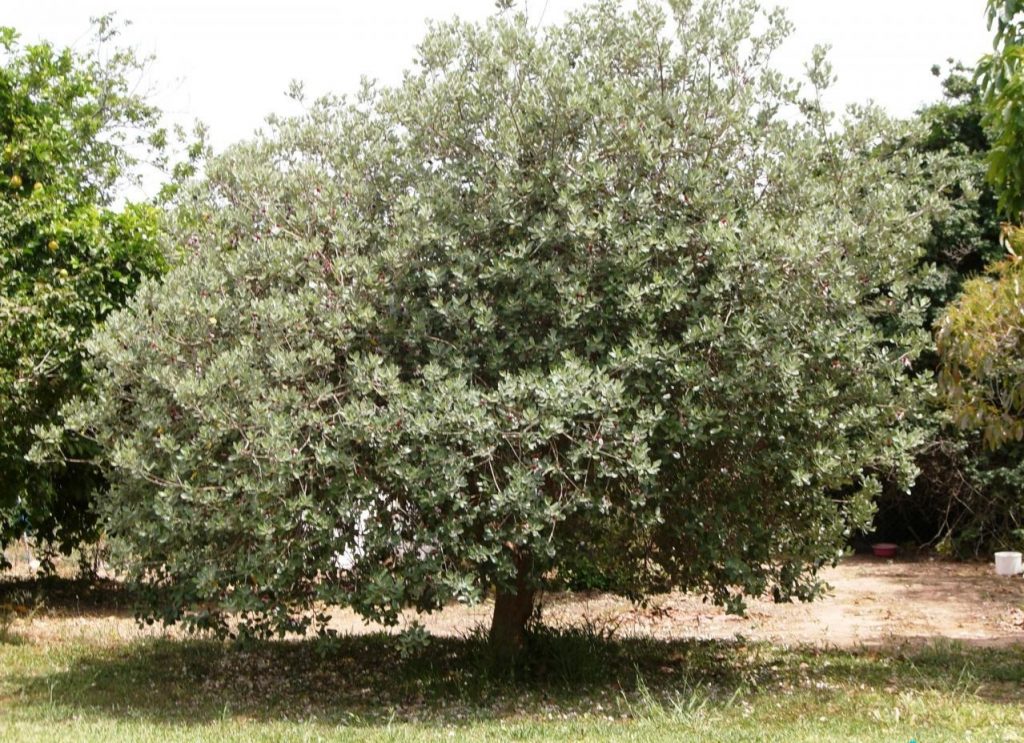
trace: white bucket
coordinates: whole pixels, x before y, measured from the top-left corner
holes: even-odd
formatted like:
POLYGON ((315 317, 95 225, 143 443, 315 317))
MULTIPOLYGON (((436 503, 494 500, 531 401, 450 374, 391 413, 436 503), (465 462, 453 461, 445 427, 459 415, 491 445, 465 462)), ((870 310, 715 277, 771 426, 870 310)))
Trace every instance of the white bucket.
POLYGON ((1022 572, 1022 553, 1014 551, 995 552, 995 570, 997 575, 1004 576, 1013 576, 1022 572))

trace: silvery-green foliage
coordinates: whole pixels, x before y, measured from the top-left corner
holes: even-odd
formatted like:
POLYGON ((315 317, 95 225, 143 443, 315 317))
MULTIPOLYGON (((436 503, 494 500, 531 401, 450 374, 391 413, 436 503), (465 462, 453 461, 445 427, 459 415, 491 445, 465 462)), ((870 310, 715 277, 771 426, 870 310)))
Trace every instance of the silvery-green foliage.
POLYGON ((907 371, 928 339, 909 283, 933 209, 914 158, 877 149, 900 134, 898 125, 869 107, 834 122, 815 102, 830 73, 819 55, 802 89, 766 66, 789 26, 746 1, 677 2, 668 14, 645 2, 634 12, 603 1, 551 29, 536 30, 522 16, 502 14, 481 25, 453 23, 432 27, 402 85, 386 89, 367 84, 355 100, 319 100, 304 117, 271 122, 269 134, 232 149, 210 165, 206 181, 181 197, 172 232, 183 257, 162 283, 152 282, 91 341, 97 400, 68 411, 68 424, 94 437, 109 452, 111 489, 100 508, 135 575, 163 585, 160 616, 220 627, 224 612, 239 612, 252 632, 318 627, 320 606, 346 603, 367 617, 393 622, 404 605, 429 611, 451 600, 478 601, 491 585, 508 588, 519 570, 534 585, 596 569, 613 589, 637 597, 675 586, 700 590, 737 609, 743 595, 810 598, 819 587, 815 570, 838 556, 846 534, 870 519, 877 474, 914 476, 907 452, 918 437, 906 421, 919 382, 907 371))

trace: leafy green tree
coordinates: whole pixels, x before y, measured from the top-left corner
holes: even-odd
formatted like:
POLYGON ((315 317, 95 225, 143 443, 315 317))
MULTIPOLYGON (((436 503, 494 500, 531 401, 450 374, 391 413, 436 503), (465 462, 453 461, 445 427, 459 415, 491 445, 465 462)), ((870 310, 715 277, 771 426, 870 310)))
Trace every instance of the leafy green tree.
MULTIPOLYGON (((137 203, 114 209, 111 203, 141 154, 163 143, 158 112, 133 92, 142 64, 130 51, 109 49, 116 28, 109 17, 97 22, 97 50, 83 54, 44 43, 21 46, 13 28, 0 28, 0 343, 0 546, 28 531, 42 542, 58 543, 66 550, 95 536, 90 494, 104 483, 98 469, 86 462, 36 464, 26 461, 36 426, 52 423, 60 406, 89 386, 82 364, 83 343, 94 327, 114 309, 123 305, 143 278, 163 271, 165 262, 157 245, 158 211, 152 206, 137 203)), ((85 441, 65 441, 73 459, 88 459, 85 441)))
MULTIPOLYGON (((1024 241, 1021 229, 1011 223, 1004 228, 1003 242, 1011 256, 990 266, 990 276, 973 280, 965 286, 963 295, 949 308, 939 327, 938 342, 943 359, 942 382, 959 424, 980 429, 987 444, 994 448, 1009 441, 1021 441, 1024 436, 1024 352, 1021 293, 1021 251, 1024 241)), ((1019 222, 1024 204, 1024 4, 1020 0, 987 0, 988 27, 994 31, 994 51, 979 62, 979 75, 984 87, 984 123, 990 131, 989 176, 995 188, 1001 210, 1014 223, 1019 222)))
POLYGON ((997 193, 1000 210, 1012 221, 1018 221, 1024 208, 1024 64, 1024 3, 1020 0, 987 0, 986 9, 989 29, 994 32, 993 52, 984 56, 979 62, 978 71, 984 93, 985 125, 989 129, 992 148, 989 157, 989 177, 997 193))
POLYGON ((869 522, 880 474, 914 475, 910 452, 919 438, 906 416, 926 381, 907 372, 930 339, 922 326, 928 302, 910 296, 922 238, 941 201, 930 194, 920 155, 867 156, 904 131, 876 109, 855 109, 839 128, 816 102, 832 73, 817 53, 804 89, 771 70, 767 60, 789 30, 780 13, 762 14, 752 2, 674 0, 670 18, 652 3, 629 12, 603 1, 542 32, 510 12, 478 25, 455 22, 432 28, 400 87, 366 86, 354 101, 319 100, 299 119, 274 121, 270 134, 210 162, 205 182, 183 196, 171 228, 187 252, 162 283, 147 282, 89 343, 95 398, 67 408, 67 426, 103 447, 112 488, 99 505, 129 572, 155 590, 150 616, 228 631, 228 612, 251 634, 324 628, 323 606, 347 604, 368 618, 394 622, 403 606, 425 611, 496 592, 491 640, 506 661, 520 648, 537 590, 580 569, 600 572, 611 589, 636 598, 677 587, 702 591, 736 611, 747 594, 810 600, 822 588, 816 570, 836 560, 850 531, 869 522))

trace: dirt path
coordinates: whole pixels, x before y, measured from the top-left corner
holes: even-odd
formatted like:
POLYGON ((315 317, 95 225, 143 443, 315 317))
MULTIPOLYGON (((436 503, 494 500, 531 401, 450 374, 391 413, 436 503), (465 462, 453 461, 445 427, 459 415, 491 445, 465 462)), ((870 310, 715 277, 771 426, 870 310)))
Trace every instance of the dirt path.
MULTIPOLYGON (((847 647, 885 645, 943 639, 988 646, 1024 645, 1024 579, 996 577, 991 565, 951 563, 931 560, 909 561, 858 557, 845 560, 839 567, 826 571, 824 577, 834 587, 831 596, 813 603, 777 605, 769 601, 750 601, 746 617, 730 616, 694 595, 672 594, 656 598, 648 608, 639 608, 622 599, 602 594, 548 595, 544 603, 544 618, 548 624, 563 625, 589 622, 600 628, 615 628, 618 635, 643 635, 665 638, 731 639, 738 636, 781 644, 847 647)), ((40 641, 75 635, 102 636, 116 642, 144 635, 176 634, 156 627, 140 629, 128 613, 98 610, 84 614, 70 610, 42 611, 19 631, 40 641)), ((441 635, 464 634, 489 623, 491 605, 452 607, 434 615, 420 618, 430 632, 441 635)), ((333 626, 346 634, 381 630, 381 626, 367 625, 349 610, 334 611, 333 626)), ((410 612, 407 622, 417 618, 410 612)))
MULTIPOLYGON (((826 572, 824 578, 834 587, 830 596, 814 603, 777 605, 769 601, 750 601, 746 618, 727 615, 722 609, 704 603, 699 595, 673 594, 656 599, 648 609, 636 608, 627 601, 606 595, 548 596, 544 604, 545 621, 556 625, 588 621, 600 627, 616 627, 619 634, 639 634, 665 638, 729 639, 738 636, 788 645, 809 644, 825 646, 854 647, 945 639, 990 646, 1024 645, 1024 579, 996 577, 991 565, 924 561, 904 562, 857 556, 826 572)), ((455 607, 423 620, 429 630, 438 634, 457 634, 488 623, 490 606, 470 608, 455 607)), ((368 629, 352 614, 344 611, 334 619, 336 628, 356 633, 368 629)))
POLYGON ((844 647, 920 641, 941 638, 986 645, 1024 644, 1024 580, 996 576, 991 566, 930 561, 912 562, 885 561, 872 558, 849 559, 823 576, 834 587, 830 597, 810 604, 777 605, 769 601, 752 602, 746 618, 731 617, 688 596, 673 596, 665 604, 671 613, 670 619, 651 624, 650 631, 656 634, 678 632, 706 638, 728 638, 737 634, 787 645, 806 643, 844 647))

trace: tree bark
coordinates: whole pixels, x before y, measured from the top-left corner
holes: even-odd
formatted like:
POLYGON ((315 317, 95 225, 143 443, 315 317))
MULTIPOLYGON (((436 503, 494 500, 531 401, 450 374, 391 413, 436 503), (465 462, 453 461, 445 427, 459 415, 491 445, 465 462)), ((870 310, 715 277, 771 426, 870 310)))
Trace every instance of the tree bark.
POLYGON ((494 610, 489 638, 495 664, 499 670, 509 670, 513 668, 525 644, 526 627, 533 610, 536 590, 530 579, 530 559, 517 556, 516 560, 517 574, 513 589, 504 589, 500 587, 496 590, 494 610))

